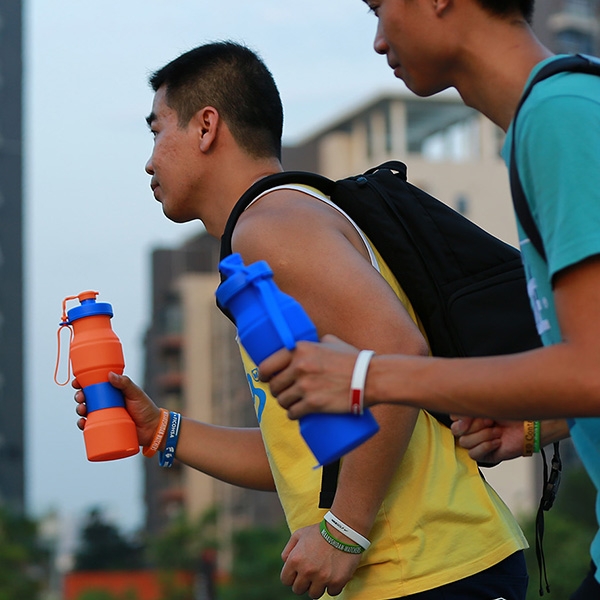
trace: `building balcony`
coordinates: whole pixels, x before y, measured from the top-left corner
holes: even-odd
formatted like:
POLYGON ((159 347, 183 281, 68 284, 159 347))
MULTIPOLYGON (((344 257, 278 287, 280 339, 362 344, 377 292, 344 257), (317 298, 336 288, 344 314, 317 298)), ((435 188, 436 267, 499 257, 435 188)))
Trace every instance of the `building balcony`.
POLYGON ((162 393, 178 392, 182 389, 184 382, 184 377, 182 371, 170 371, 157 375, 155 378, 156 385, 162 393))
POLYGON ((183 344, 183 336, 178 333, 169 333, 158 337, 157 341, 157 345, 160 351, 165 354, 177 353, 181 352, 183 344))
POLYGON ((600 35, 600 23, 593 16, 571 11, 562 11, 551 16, 548 20, 548 29, 554 33, 558 33, 566 31, 573 31, 593 37, 600 35))

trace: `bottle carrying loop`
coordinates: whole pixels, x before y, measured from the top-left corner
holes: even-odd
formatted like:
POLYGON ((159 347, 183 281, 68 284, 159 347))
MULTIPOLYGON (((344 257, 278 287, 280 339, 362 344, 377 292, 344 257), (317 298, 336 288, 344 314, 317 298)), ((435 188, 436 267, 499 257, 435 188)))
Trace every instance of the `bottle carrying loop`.
POLYGON ((54 374, 54 380, 56 384, 62 387, 68 384, 71 378, 71 363, 70 358, 67 358, 67 376, 65 381, 58 381, 58 373, 60 368, 61 348, 61 334, 65 327, 69 330, 70 334, 69 339, 69 348, 72 342, 74 334, 72 326, 68 323, 61 323, 57 331, 57 356, 54 374))
POLYGON ((64 386, 68 384, 71 378, 71 362, 69 357, 67 360, 67 379, 63 382, 58 381, 58 372, 60 367, 61 347, 61 334, 65 326, 70 330, 69 343, 69 349, 73 340, 74 332, 71 324, 68 318, 67 313, 66 305, 68 301, 75 300, 80 297, 76 295, 74 296, 69 296, 64 299, 62 303, 62 314, 57 333, 57 357, 54 374, 54 380, 57 385, 64 386))

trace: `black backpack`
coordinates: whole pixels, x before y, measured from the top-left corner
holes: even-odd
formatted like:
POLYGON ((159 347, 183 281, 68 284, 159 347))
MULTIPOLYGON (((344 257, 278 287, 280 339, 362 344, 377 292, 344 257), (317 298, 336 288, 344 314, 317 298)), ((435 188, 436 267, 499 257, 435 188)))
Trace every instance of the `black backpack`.
MULTIPOLYGON (((228 220, 221 241, 221 260, 232 253, 231 238, 238 219, 250 202, 261 193, 279 185, 302 184, 318 189, 349 215, 374 245, 390 268, 410 300, 425 329, 433 355, 448 357, 498 355, 530 350, 541 345, 528 299, 524 274, 519 251, 491 235, 440 201, 407 182, 405 164, 391 160, 360 175, 334 181, 313 173, 288 171, 265 177, 249 188, 237 202, 228 220)), ((319 507, 331 507, 335 493, 339 463, 324 466, 319 507)), ((450 426, 449 416, 432 412, 439 421, 450 426)))
POLYGON ((526 290, 525 278, 519 251, 491 235, 440 201, 407 182, 405 164, 391 160, 360 175, 334 181, 313 173, 289 171, 265 177, 248 189, 236 204, 228 220, 221 241, 221 260, 232 253, 231 237, 238 218, 253 199, 263 192, 279 185, 302 184, 318 189, 349 215, 375 246, 408 296, 425 329, 432 353, 437 356, 452 357, 481 356, 513 353, 531 349, 540 345, 526 290))

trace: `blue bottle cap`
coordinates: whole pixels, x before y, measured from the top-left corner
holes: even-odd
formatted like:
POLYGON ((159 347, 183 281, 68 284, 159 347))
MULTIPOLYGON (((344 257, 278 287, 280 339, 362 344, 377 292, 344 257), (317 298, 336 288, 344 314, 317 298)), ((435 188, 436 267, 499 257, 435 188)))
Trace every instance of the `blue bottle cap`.
POLYGON ((71 309, 67 311, 68 321, 70 323, 78 319, 91 316, 103 315, 107 315, 111 317, 114 315, 112 307, 109 303, 101 302, 97 302, 94 298, 83 299, 80 306, 71 309))
POLYGON ((226 278, 219 286, 216 292, 216 295, 219 301, 223 306, 227 306, 231 298, 243 289, 253 282, 259 279, 272 277, 273 273, 271 269, 266 261, 259 261, 247 266, 244 265, 240 255, 236 253, 229 256, 222 260, 219 265, 219 269, 226 278))

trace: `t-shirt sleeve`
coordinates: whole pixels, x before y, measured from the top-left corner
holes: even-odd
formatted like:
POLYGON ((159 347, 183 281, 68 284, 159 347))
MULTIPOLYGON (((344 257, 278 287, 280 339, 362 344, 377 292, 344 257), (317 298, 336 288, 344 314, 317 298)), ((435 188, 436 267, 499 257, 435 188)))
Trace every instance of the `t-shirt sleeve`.
POLYGON ((517 149, 519 172, 546 250, 550 278, 562 270, 600 252, 600 102, 590 98, 562 95, 536 103, 519 117, 519 142, 517 149))

